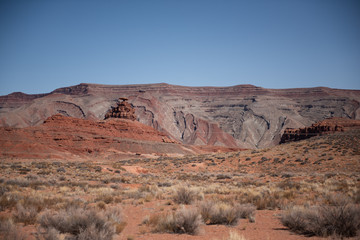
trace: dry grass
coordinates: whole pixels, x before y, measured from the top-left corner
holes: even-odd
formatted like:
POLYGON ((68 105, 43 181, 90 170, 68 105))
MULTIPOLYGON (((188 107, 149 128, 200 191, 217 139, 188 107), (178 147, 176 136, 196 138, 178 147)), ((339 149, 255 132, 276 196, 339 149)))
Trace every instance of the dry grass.
POLYGON ((237 204, 233 205, 228 203, 222 202, 209 201, 205 201, 200 203, 200 212, 203 219, 205 223, 210 225, 213 224, 218 224, 233 225, 237 224, 237 223, 240 218, 248 218, 252 221, 255 221, 255 206, 248 204, 237 204))
POLYGON ((193 190, 188 187, 182 186, 177 189, 176 190, 173 199, 174 202, 180 204, 186 204, 186 205, 190 204, 197 198, 198 194, 193 190))
POLYGON ((1 218, 0 221, 0 238, 4 240, 24 240, 28 238, 28 237, 23 231, 16 227, 16 226, 12 221, 11 219, 3 218, 1 218))
MULTIPOLYGON (((144 204, 144 209, 150 207, 155 209, 143 214, 150 214, 140 232, 148 232, 150 226, 160 232, 177 232, 193 234, 189 223, 194 222, 197 230, 203 221, 208 224, 224 224, 226 228, 238 223, 240 218, 248 218, 250 222, 255 220, 255 209, 280 210, 291 205, 304 205, 315 206, 316 214, 311 215, 309 208, 295 208, 286 212, 283 216, 283 221, 294 224, 293 231, 300 232, 302 222, 316 219, 326 225, 326 221, 347 223, 349 229, 357 221, 355 215, 357 211, 352 204, 340 205, 329 196, 340 194, 348 196, 357 205, 360 201, 358 155, 354 155, 359 144, 356 139, 348 139, 344 142, 342 136, 326 137, 278 146, 274 148, 252 151, 243 151, 236 153, 220 153, 196 156, 144 158, 121 160, 114 165, 113 161, 102 162, 99 169, 99 162, 40 162, 36 160, 19 162, 4 161, 0 163, 0 215, 7 214, 12 217, 12 229, 21 229, 24 224, 30 225, 27 229, 37 228, 36 219, 50 213, 69 224, 74 221, 73 226, 82 225, 75 222, 83 216, 94 219, 95 225, 84 220, 86 231, 77 229, 75 234, 61 230, 60 223, 41 227, 38 235, 39 239, 75 238, 86 237, 102 238, 109 233, 121 233, 126 226, 124 221, 109 221, 105 213, 114 206, 127 208, 131 205, 144 204), (122 166, 138 166, 146 169, 146 173, 129 173, 122 166), (100 231, 97 227, 103 221, 105 232, 100 231), (66 218, 68 214, 80 216, 72 219, 66 218), (92 213, 90 206, 97 208, 99 212, 92 213), (179 204, 186 204, 186 210, 182 210, 179 204), (70 213, 68 209, 83 209, 70 213), (350 224, 346 219, 353 219, 350 224)), ((332 226, 319 233, 312 229, 312 234, 338 234, 340 228, 332 226)))
POLYGON ((201 225, 203 224, 201 217, 197 210, 192 208, 187 209, 183 207, 175 212, 160 216, 158 215, 155 217, 150 217, 150 222, 154 227, 154 231, 157 232, 180 233, 181 234, 189 234, 193 235, 199 233, 201 225))
POLYGON ((0 197, 0 211, 4 211, 4 210, 13 208, 17 203, 18 199, 18 197, 16 195, 7 193, 0 197))
POLYGON ((36 222, 36 218, 38 213, 38 209, 36 207, 32 206, 25 207, 20 203, 19 202, 16 206, 16 210, 13 215, 15 221, 24 223, 26 225, 30 224, 34 224, 36 222))
POLYGON ((335 201, 333 205, 306 207, 296 207, 292 208, 283 214, 281 220, 282 224, 290 229, 290 230, 300 234, 311 236, 313 235, 326 237, 328 236, 353 237, 357 235, 360 228, 360 207, 343 199, 335 201))
POLYGON ((57 212, 53 211, 47 211, 42 214, 39 219, 39 223, 43 230, 42 234, 47 235, 51 230, 51 234, 55 234, 53 228, 60 233, 58 234, 69 234, 77 239, 89 239, 110 240, 116 232, 116 225, 121 223, 122 219, 122 214, 120 208, 113 208, 109 209, 104 212, 99 212, 93 209, 71 207, 57 212))

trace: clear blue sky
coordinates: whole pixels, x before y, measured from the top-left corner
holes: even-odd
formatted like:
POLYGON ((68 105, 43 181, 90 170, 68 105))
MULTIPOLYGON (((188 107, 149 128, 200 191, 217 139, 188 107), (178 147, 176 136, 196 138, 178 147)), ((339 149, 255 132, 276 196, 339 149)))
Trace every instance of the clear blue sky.
POLYGON ((191 86, 228 86, 240 84, 251 84, 268 88, 284 88, 324 86, 347 89, 360 89, 360 0, 250 0, 246 1, 216 0, 97 0, 0 0, 0 95, 18 91, 29 93, 39 93, 48 92, 60 87, 75 85, 82 82, 106 84, 130 84, 166 82, 172 84, 191 86))

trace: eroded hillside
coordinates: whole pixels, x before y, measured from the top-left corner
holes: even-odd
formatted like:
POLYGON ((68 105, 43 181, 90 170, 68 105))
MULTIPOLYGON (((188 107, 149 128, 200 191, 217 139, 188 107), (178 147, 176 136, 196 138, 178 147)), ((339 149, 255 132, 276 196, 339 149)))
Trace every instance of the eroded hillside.
POLYGON ((275 145, 280 142, 281 135, 286 128, 299 128, 307 126, 329 117, 342 117, 356 119, 360 119, 360 90, 343 90, 324 88, 283 89, 266 89, 249 85, 242 85, 231 87, 186 87, 163 84, 137 85, 111 85, 81 84, 76 86, 58 89, 48 94, 30 95, 16 93, 0 97, 0 122, 2 126, 23 127, 41 124, 48 117, 57 113, 73 117, 97 120, 102 120, 110 106, 115 106, 118 97, 126 97, 136 109, 136 114, 140 122, 166 133, 178 141, 187 144, 208 145, 248 148, 262 148, 275 145))

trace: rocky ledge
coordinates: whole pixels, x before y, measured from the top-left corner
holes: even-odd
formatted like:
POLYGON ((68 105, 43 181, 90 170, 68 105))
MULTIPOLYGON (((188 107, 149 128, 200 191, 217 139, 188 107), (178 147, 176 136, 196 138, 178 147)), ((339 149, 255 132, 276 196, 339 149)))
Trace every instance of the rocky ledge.
POLYGON ((310 127, 301 128, 297 129, 291 128, 286 128, 281 138, 280 143, 283 143, 301 140, 320 135, 327 134, 344 131, 353 128, 360 128, 360 120, 356 120, 343 118, 337 118, 329 118, 311 125, 310 127))
POLYGON ((136 120, 135 110, 130 103, 127 102, 128 99, 126 98, 119 98, 119 102, 117 103, 117 107, 112 107, 105 115, 105 119, 112 118, 121 118, 125 119, 136 120))

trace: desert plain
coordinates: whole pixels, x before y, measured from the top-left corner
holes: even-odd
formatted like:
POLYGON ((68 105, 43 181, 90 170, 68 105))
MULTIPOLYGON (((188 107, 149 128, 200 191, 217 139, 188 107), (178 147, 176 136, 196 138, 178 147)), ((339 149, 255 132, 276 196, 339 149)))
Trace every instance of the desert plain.
MULTIPOLYGON (((304 108, 313 111, 314 106, 303 107, 311 101, 305 97, 306 104, 296 113, 280 119, 268 113, 261 116, 254 111, 263 108, 259 101, 268 90, 252 88, 260 96, 245 100, 249 106, 236 105, 242 108, 243 115, 232 110, 231 114, 221 116, 212 113, 207 117, 197 118, 195 113, 203 109, 192 104, 186 105, 182 111, 175 111, 172 116, 177 129, 170 126, 164 127, 170 118, 158 118, 154 108, 169 110, 167 105, 156 105, 161 97, 152 97, 146 104, 153 107, 151 113, 140 106, 133 105, 138 119, 118 118, 103 119, 107 111, 118 111, 107 106, 98 117, 95 112, 89 115, 90 109, 97 109, 94 104, 95 100, 81 100, 88 108, 82 111, 86 116, 76 116, 76 112, 81 110, 68 103, 79 101, 73 92, 83 86, 71 90, 59 90, 51 95, 15 99, 11 97, 2 98, 2 123, 0 139, 0 235, 2 239, 204 239, 216 240, 265 239, 358 239, 360 235, 360 125, 355 100, 350 100, 334 90, 318 89, 320 98, 332 92, 317 108, 334 113, 317 116, 309 114, 304 108), (244 118, 238 125, 249 129, 231 134, 230 123, 240 115, 244 118), (271 119, 277 119, 284 125, 295 129, 286 131, 297 136, 284 138, 285 126, 271 126, 271 119), (46 106, 51 106, 49 98, 54 98, 53 106, 47 110, 40 107, 40 100, 45 97, 46 106), (29 109, 33 109, 35 118, 43 119, 29 123, 29 109), (311 123, 323 129, 317 132, 310 132, 311 123), (224 126, 214 122, 216 118, 226 122, 224 126), (10 126, 11 118, 22 126, 10 126), (266 130, 263 125, 266 121, 270 124, 266 130), (334 102, 341 102, 339 109, 334 102), (66 103, 58 98, 67 98, 66 103), (261 129, 251 134, 252 129, 261 129), (289 139, 280 144, 280 139, 289 139), (243 134, 250 134, 247 139, 243 134)), ((151 95, 147 89, 140 87, 137 94, 132 85, 128 94, 151 95)), ((145 98, 127 96, 126 101, 145 102, 145 98)), ((207 93, 201 92, 200 97, 191 96, 190 103, 199 98, 210 98, 207 93)), ((83 99, 90 99, 91 91, 86 91, 83 99)), ((238 95, 247 95, 245 91, 239 91, 238 95)), ((352 96, 358 97, 358 93, 352 91, 352 96)))

